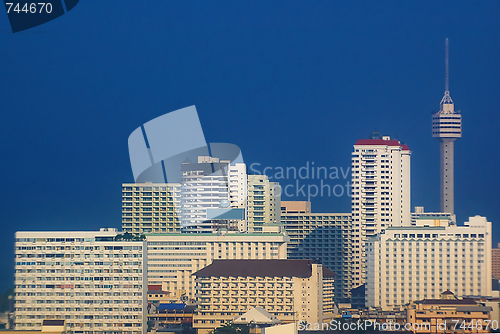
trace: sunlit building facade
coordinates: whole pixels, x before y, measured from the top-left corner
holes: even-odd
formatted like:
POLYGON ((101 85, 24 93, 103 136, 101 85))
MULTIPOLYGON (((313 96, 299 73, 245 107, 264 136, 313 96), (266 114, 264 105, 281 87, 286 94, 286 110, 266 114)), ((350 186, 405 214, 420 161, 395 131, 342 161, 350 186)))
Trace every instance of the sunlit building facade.
POLYGON ((491 223, 487 221, 485 217, 476 216, 471 218, 463 226, 449 225, 447 220, 421 219, 417 220, 417 226, 388 227, 384 232, 370 238, 367 242, 367 278, 365 292, 367 307, 379 307, 386 310, 398 309, 411 301, 425 299, 438 299, 442 291, 449 290, 458 296, 492 296, 491 263, 491 223))
POLYGON ((101 333, 115 334, 122 333, 138 334, 146 333, 147 293, 146 271, 147 266, 146 251, 146 242, 140 241, 120 240, 116 229, 104 228, 96 232, 16 232, 15 255, 15 330, 40 330, 43 320, 65 320, 66 330, 70 333, 94 334, 101 333))

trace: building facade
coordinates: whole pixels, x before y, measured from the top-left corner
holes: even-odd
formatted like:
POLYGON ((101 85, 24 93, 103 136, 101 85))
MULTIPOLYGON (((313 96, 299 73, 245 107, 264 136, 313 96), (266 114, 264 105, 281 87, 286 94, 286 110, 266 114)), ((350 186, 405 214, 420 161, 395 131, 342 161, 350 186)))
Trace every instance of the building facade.
POLYGON ((290 239, 288 246, 288 259, 314 259, 332 271, 336 274, 335 283, 335 300, 337 303, 344 302, 349 299, 352 285, 352 265, 351 267, 352 235, 351 214, 347 213, 311 213, 311 203, 304 201, 281 201, 281 221, 284 228, 290 239))
POLYGON ((139 235, 149 233, 181 233, 180 214, 179 210, 181 203, 181 184, 155 183, 124 183, 122 186, 122 228, 123 232, 139 235))
POLYGON ((500 280, 500 244, 498 244, 497 248, 492 249, 492 277, 495 279, 500 280))
POLYGON ((433 220, 419 219, 416 226, 390 227, 383 232, 369 239, 367 243, 367 262, 366 307, 379 307, 385 310, 398 309, 412 301, 423 299, 437 299, 442 291, 449 290, 459 296, 492 296, 491 263, 491 223, 483 217, 475 216, 462 226, 443 224, 443 220, 433 220))
POLYGON ((248 175, 247 197, 246 230, 251 233, 266 232, 266 226, 280 223, 280 215, 281 189, 279 183, 275 182, 270 182, 266 175, 248 175))
POLYGON ((184 233, 182 234, 156 234, 146 235, 148 251, 148 284, 161 284, 164 290, 174 295, 185 296, 184 301, 194 304, 195 292, 195 278, 192 274, 211 264, 214 259, 287 259, 287 238, 284 234, 274 233, 255 233, 193 234, 184 233))
POLYGON ((146 245, 145 241, 121 241, 116 230, 104 228, 97 232, 16 232, 15 255, 15 330, 40 330, 43 320, 64 320, 68 333, 112 333, 146 333, 147 295, 146 269, 147 271, 146 245))
MULTIPOLYGON (((193 327, 197 329, 199 334, 204 334, 224 324, 232 321, 255 307, 261 307, 284 323, 296 323, 302 320, 311 323, 322 323, 325 318, 325 309, 323 287, 326 282, 331 283, 335 274, 328 269, 309 260, 216 260, 209 266, 195 273, 196 279, 197 300, 199 305, 198 311, 193 320, 193 327)), ((333 309, 332 305, 326 305, 327 309, 333 309)), ((332 284, 326 284, 329 290, 332 284)))
POLYGON ((356 141, 352 155, 352 215, 353 237, 352 259, 353 267, 353 289, 365 283, 365 243, 367 238, 381 232, 391 226, 411 225, 410 204, 410 162, 411 152, 407 145, 403 145, 398 141, 386 136, 381 136, 376 130, 369 139, 356 141))
POLYGON ((185 162, 182 166, 182 183, 123 183, 122 188, 122 230, 133 235, 189 232, 190 233, 211 233, 222 229, 243 232, 258 233, 279 230, 275 228, 280 222, 280 208, 281 190, 278 183, 269 181, 268 177, 264 175, 247 175, 245 163, 237 163, 231 166, 228 161, 221 161, 216 158, 199 156, 197 163, 185 162))
POLYGON ((243 199, 245 195, 243 188, 239 187, 233 188, 232 199, 230 196, 229 184, 239 183, 240 179, 244 178, 244 174, 241 173, 241 169, 236 169, 237 174, 230 173, 230 161, 220 160, 218 158, 206 156, 199 156, 197 163, 184 162, 181 167, 182 176, 181 189, 181 224, 183 231, 191 233, 210 233, 218 230, 221 224, 226 228, 238 230, 239 226, 241 225, 240 221, 244 221, 244 208, 239 208, 240 205, 244 205, 243 199), (235 180, 232 183, 229 176, 234 175, 235 180), (238 213, 238 216, 231 215, 231 213, 238 213), (231 207, 233 203, 237 208, 231 207))
POLYGON ((437 299, 426 299, 412 303, 407 308, 407 323, 412 325, 412 333, 489 333, 498 328, 498 323, 492 322, 490 315, 492 308, 484 305, 478 304, 474 299, 468 298, 459 299, 450 291, 448 290, 441 293, 441 298, 437 299))

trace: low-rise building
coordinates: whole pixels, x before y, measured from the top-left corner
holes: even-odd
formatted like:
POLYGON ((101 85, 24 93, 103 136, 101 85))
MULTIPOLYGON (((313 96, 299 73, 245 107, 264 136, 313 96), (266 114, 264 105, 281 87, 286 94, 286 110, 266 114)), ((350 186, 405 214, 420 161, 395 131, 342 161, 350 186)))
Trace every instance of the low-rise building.
POLYGON ((197 329, 199 334, 204 334, 239 317, 254 307, 261 307, 284 323, 303 321, 311 323, 321 323, 330 316, 324 314, 325 308, 334 308, 325 304, 323 296, 323 288, 326 282, 331 282, 335 275, 332 271, 310 260, 215 260, 212 264, 193 274, 196 278, 197 302, 199 306, 197 313, 194 317, 193 327, 197 329))
POLYGON ((407 308, 407 317, 406 321, 414 333, 489 333, 498 328, 498 323, 493 324, 490 319, 491 307, 480 305, 473 299, 469 298, 459 299, 450 291, 446 291, 441 294, 441 299, 426 299, 411 303, 407 308))

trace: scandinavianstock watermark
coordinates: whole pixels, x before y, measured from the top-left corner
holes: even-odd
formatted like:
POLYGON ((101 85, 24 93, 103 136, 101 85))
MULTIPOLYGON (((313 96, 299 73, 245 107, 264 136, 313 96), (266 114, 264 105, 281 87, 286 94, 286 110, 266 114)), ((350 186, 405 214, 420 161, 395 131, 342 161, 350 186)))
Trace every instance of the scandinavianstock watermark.
POLYGON ((350 177, 351 168, 338 167, 334 166, 327 167, 323 166, 315 166, 314 160, 311 162, 307 161, 304 165, 299 167, 291 166, 287 167, 277 166, 278 167, 264 166, 259 163, 252 163, 249 167, 249 173, 256 175, 266 175, 270 181, 279 183, 274 190, 282 196, 303 198, 307 198, 308 201, 315 197, 333 197, 352 196, 350 177))

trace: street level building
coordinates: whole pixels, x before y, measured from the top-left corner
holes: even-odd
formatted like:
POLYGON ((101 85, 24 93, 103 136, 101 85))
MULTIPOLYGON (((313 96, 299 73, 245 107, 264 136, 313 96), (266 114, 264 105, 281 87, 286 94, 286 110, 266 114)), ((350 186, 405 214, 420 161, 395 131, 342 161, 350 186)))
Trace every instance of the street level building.
POLYGON ((490 317, 491 307, 478 304, 474 299, 468 298, 457 298, 450 290, 442 292, 439 299, 425 299, 420 301, 412 302, 407 308, 407 323, 411 325, 412 333, 491 333, 494 329, 498 329, 498 323, 491 321, 490 317))

